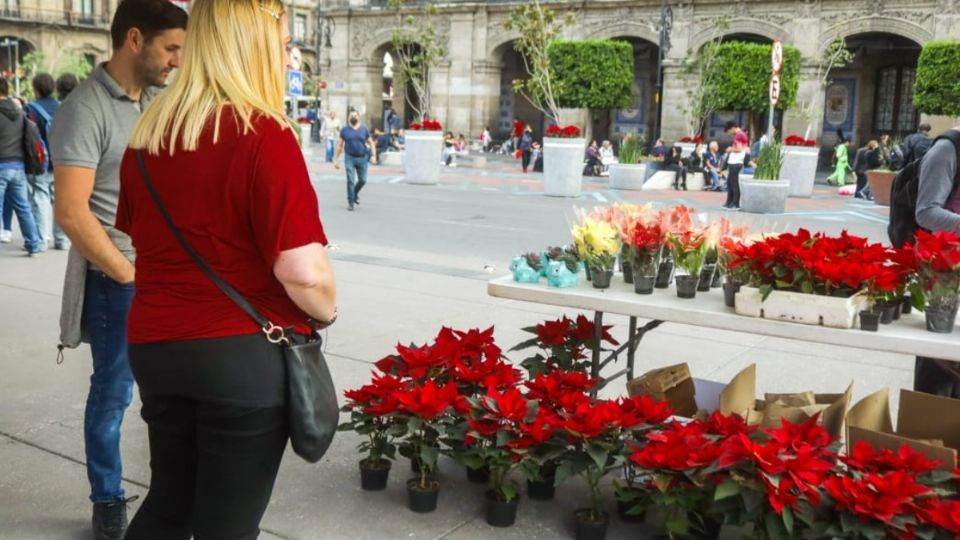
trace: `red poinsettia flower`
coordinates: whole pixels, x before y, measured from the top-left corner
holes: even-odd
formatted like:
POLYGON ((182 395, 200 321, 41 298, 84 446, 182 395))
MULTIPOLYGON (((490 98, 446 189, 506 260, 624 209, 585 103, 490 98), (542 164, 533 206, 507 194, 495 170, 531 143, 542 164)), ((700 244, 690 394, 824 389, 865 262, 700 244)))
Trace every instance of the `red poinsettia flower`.
POLYGON ((941 273, 956 272, 960 266, 960 236, 953 232, 939 231, 929 233, 921 229, 917 231, 915 249, 917 259, 920 265, 929 267, 933 272, 941 273))
POLYGON ((920 485, 910 474, 900 471, 894 471, 882 474, 865 474, 861 480, 850 476, 834 476, 828 479, 824 485, 825 490, 834 500, 838 511, 851 513, 862 521, 874 521, 882 523, 892 521, 896 516, 912 515, 916 512, 915 498, 930 492, 930 488, 920 485))
POLYGON ((704 422, 695 420, 687 423, 672 422, 662 429, 646 435, 647 442, 644 446, 630 445, 634 451, 630 457, 630 461, 649 471, 667 471, 680 472, 709 466, 716 463, 721 453, 720 446, 706 436, 707 426, 704 422))
POLYGON ((590 378, 587 374, 575 371, 567 371, 560 369, 555 369, 545 373, 540 373, 532 380, 524 383, 528 390, 527 395, 530 399, 535 399, 541 402, 541 406, 548 405, 553 405, 560 402, 562 397, 566 397, 568 401, 572 399, 577 400, 588 399, 586 395, 598 382, 594 379, 590 378))
POLYGON ((631 246, 636 250, 650 253, 654 253, 662 247, 664 235, 661 226, 657 223, 645 223, 641 220, 638 220, 631 233, 629 241, 631 246))
POLYGON ((517 388, 509 388, 501 393, 494 388, 490 388, 485 396, 481 396, 480 403, 489 415, 498 418, 512 422, 518 422, 523 420, 529 415, 529 402, 517 388))
POLYGON ((851 468, 859 471, 873 473, 880 473, 892 471, 901 471, 906 472, 916 477, 934 470, 940 465, 939 461, 930 460, 924 455, 914 450, 907 444, 902 445, 898 451, 894 452, 888 449, 875 449, 871 444, 864 440, 859 440, 854 445, 848 455, 840 458, 851 468))
POLYGON ((930 497, 923 500, 920 504, 918 516, 920 522, 936 526, 945 531, 960 537, 960 500, 944 500, 934 497, 930 497))
POLYGON ((612 401, 598 401, 594 403, 587 401, 578 404, 568 416, 564 418, 563 426, 566 431, 575 437, 587 440, 597 438, 609 430, 619 428, 621 422, 619 405, 612 401))
POLYGON ((447 412, 457 402, 460 397, 454 384, 446 384, 438 387, 433 380, 429 380, 425 383, 414 387, 407 391, 400 391, 395 394, 402 410, 426 421, 430 421, 447 412))
POLYGON ((536 326, 537 337, 542 344, 547 347, 562 346, 566 343, 566 339, 572 322, 565 315, 563 318, 553 321, 546 321, 536 326))
POLYGON ((442 131, 442 126, 439 121, 433 120, 424 120, 422 124, 424 130, 429 131, 442 131))
POLYGON ((620 425, 625 428, 633 428, 643 425, 654 425, 662 423, 674 413, 668 402, 654 400, 650 395, 641 395, 630 398, 621 398, 616 402, 619 406, 620 425))
POLYGON ((518 438, 508 443, 508 447, 518 449, 530 448, 544 444, 549 441, 562 426, 562 421, 558 415, 547 407, 541 407, 533 421, 528 423, 524 422, 518 424, 519 434, 518 438))
POLYGON ((421 123, 415 122, 410 124, 409 129, 415 131, 419 131, 423 129, 423 125, 421 123))
MULTIPOLYGON (((585 316, 581 314, 576 318, 576 323, 570 332, 572 338, 579 342, 586 342, 594 337, 596 329, 594 324, 585 316)), ((613 338, 609 331, 613 325, 603 325, 601 328, 601 341, 605 341, 613 345, 619 345, 619 342, 613 338)))

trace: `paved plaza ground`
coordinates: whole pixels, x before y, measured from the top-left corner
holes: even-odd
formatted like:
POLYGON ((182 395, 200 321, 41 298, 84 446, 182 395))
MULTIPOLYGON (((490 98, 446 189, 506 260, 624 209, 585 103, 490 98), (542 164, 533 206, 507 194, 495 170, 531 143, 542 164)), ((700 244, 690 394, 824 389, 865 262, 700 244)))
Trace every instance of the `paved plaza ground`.
MULTIPOLYGON (((337 275, 340 319, 327 336, 327 358, 339 389, 357 387, 368 380, 372 362, 389 353, 397 342, 420 342, 431 338, 443 324, 460 328, 496 326, 497 340, 506 350, 522 339, 520 328, 563 313, 560 309, 487 297, 485 281, 504 273, 513 254, 568 242, 573 208, 621 201, 687 205, 749 223, 756 229, 775 231, 804 227, 836 233, 845 228, 878 241, 885 239, 886 210, 869 202, 837 197, 835 188, 819 187, 811 200, 789 199, 786 215, 754 216, 722 211, 723 194, 703 192, 625 192, 610 190, 604 179, 585 179, 585 193, 577 200, 543 197, 541 174, 521 174, 515 161, 493 160, 486 169, 445 168, 438 186, 404 185, 401 167, 373 167, 357 211, 347 213, 344 175, 312 152, 308 156, 337 275)), ((83 461, 82 420, 91 360, 87 347, 67 352, 62 366, 56 363, 58 320, 65 253, 52 251, 30 260, 15 243, 0 245, 0 416, 0 539, 86 539, 90 537, 88 489, 83 461)), ((359 490, 357 437, 341 433, 321 463, 310 465, 288 452, 263 524, 266 539, 531 539, 572 538, 572 509, 585 505, 585 491, 576 481, 561 486, 553 503, 522 502, 516 527, 495 530, 483 522, 483 486, 468 485, 460 467, 441 458, 442 493, 437 512, 419 516, 406 509, 407 464, 395 465, 387 491, 370 493, 359 490)), ((839 393, 853 379, 856 399, 885 386, 895 390, 912 385, 913 358, 665 323, 643 341, 638 354, 640 370, 686 361, 696 376, 725 381, 751 362, 758 362, 758 388, 763 392, 814 390, 839 393)), ((146 428, 135 400, 122 429, 127 494, 146 494, 149 473, 146 428)), ((646 529, 612 519, 609 539, 647 538, 646 529)), ((611 317, 621 337, 627 319, 611 317)), ((612 395, 622 392, 619 382, 605 390, 612 395)))

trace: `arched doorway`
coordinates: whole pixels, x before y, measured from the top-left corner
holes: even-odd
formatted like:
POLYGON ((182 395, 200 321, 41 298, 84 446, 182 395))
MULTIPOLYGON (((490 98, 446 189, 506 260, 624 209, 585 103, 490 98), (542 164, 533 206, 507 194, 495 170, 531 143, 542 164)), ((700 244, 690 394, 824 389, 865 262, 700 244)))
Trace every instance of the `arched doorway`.
POLYGON ((20 91, 19 86, 23 84, 22 78, 25 74, 22 69, 24 65, 24 58, 36 50, 35 46, 29 41, 16 36, 0 36, 0 73, 6 78, 11 80, 11 91, 19 95, 20 91), (21 71, 20 75, 15 77, 19 69, 21 71))
POLYGON ((502 44, 494 50, 493 57, 499 59, 501 67, 499 89, 499 98, 496 122, 492 126, 492 135, 495 139, 502 140, 510 138, 512 134, 513 120, 517 118, 526 125, 532 126, 536 139, 541 138, 546 126, 545 115, 532 104, 528 99, 514 91, 513 81, 527 79, 528 75, 522 55, 514 47, 514 40, 502 44))
POLYGON ((854 55, 853 61, 848 65, 831 73, 831 82, 825 91, 822 139, 825 144, 835 144, 840 134, 858 146, 883 134, 890 134, 894 139, 916 131, 919 121, 919 114, 913 106, 913 89, 921 46, 911 39, 891 33, 869 32, 851 35, 845 38, 847 47, 854 55))
POLYGON ((633 48, 634 64, 634 102, 629 108, 609 111, 597 111, 594 116, 594 132, 598 140, 606 137, 615 142, 620 140, 629 133, 648 138, 652 132, 656 113, 655 92, 656 94, 657 45, 645 39, 629 36, 612 38, 629 42, 633 48))
POLYGON ((376 119, 376 123, 371 125, 387 129, 386 120, 392 108, 399 116, 401 127, 406 126, 415 121, 416 111, 420 104, 420 98, 410 84, 398 85, 398 78, 395 73, 396 65, 396 52, 391 43, 382 46, 375 51, 374 65, 376 69, 376 75, 370 74, 379 77, 379 110, 371 111, 371 121, 376 119))

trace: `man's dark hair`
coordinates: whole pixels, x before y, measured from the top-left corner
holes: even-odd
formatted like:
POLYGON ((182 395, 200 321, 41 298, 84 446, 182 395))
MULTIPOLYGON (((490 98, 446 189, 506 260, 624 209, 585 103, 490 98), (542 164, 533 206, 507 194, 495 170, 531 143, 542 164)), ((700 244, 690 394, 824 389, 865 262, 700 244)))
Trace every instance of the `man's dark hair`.
POLYGON ((9 81, 5 78, 0 78, 0 96, 5 97, 9 96, 9 81))
POLYGON ((112 44, 114 51, 123 47, 128 31, 133 28, 138 28, 148 42, 162 32, 173 29, 186 29, 188 17, 185 11, 168 0, 122 0, 117 9, 111 25, 111 32, 112 44))
POLYGON ((927 123, 923 123, 918 126, 918 131, 924 133, 929 133, 932 129, 932 127, 927 123))
POLYGON ((74 90, 79 83, 78 79, 74 74, 66 73, 57 78, 56 83, 56 90, 58 95, 58 99, 62 101, 74 90))
POLYGON ((51 96, 55 89, 55 82, 52 76, 48 73, 39 73, 33 77, 32 83, 35 93, 38 98, 45 98, 51 96))
POLYGON ((737 122, 735 121, 727 121, 725 125, 724 131, 728 131, 731 129, 738 128, 739 126, 737 122))

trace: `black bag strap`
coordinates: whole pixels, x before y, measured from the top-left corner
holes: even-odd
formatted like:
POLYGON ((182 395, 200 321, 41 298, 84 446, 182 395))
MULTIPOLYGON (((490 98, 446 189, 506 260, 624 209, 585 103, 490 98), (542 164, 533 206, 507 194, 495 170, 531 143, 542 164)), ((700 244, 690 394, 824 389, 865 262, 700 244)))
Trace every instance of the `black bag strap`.
POLYGON ((168 211, 157 193, 147 169, 144 158, 142 149, 135 152, 138 165, 145 185, 168 227, 183 248, 219 289, 259 325, 270 342, 287 344, 287 339, 283 328, 275 325, 259 312, 234 288, 220 277, 186 240, 173 221, 168 211))

